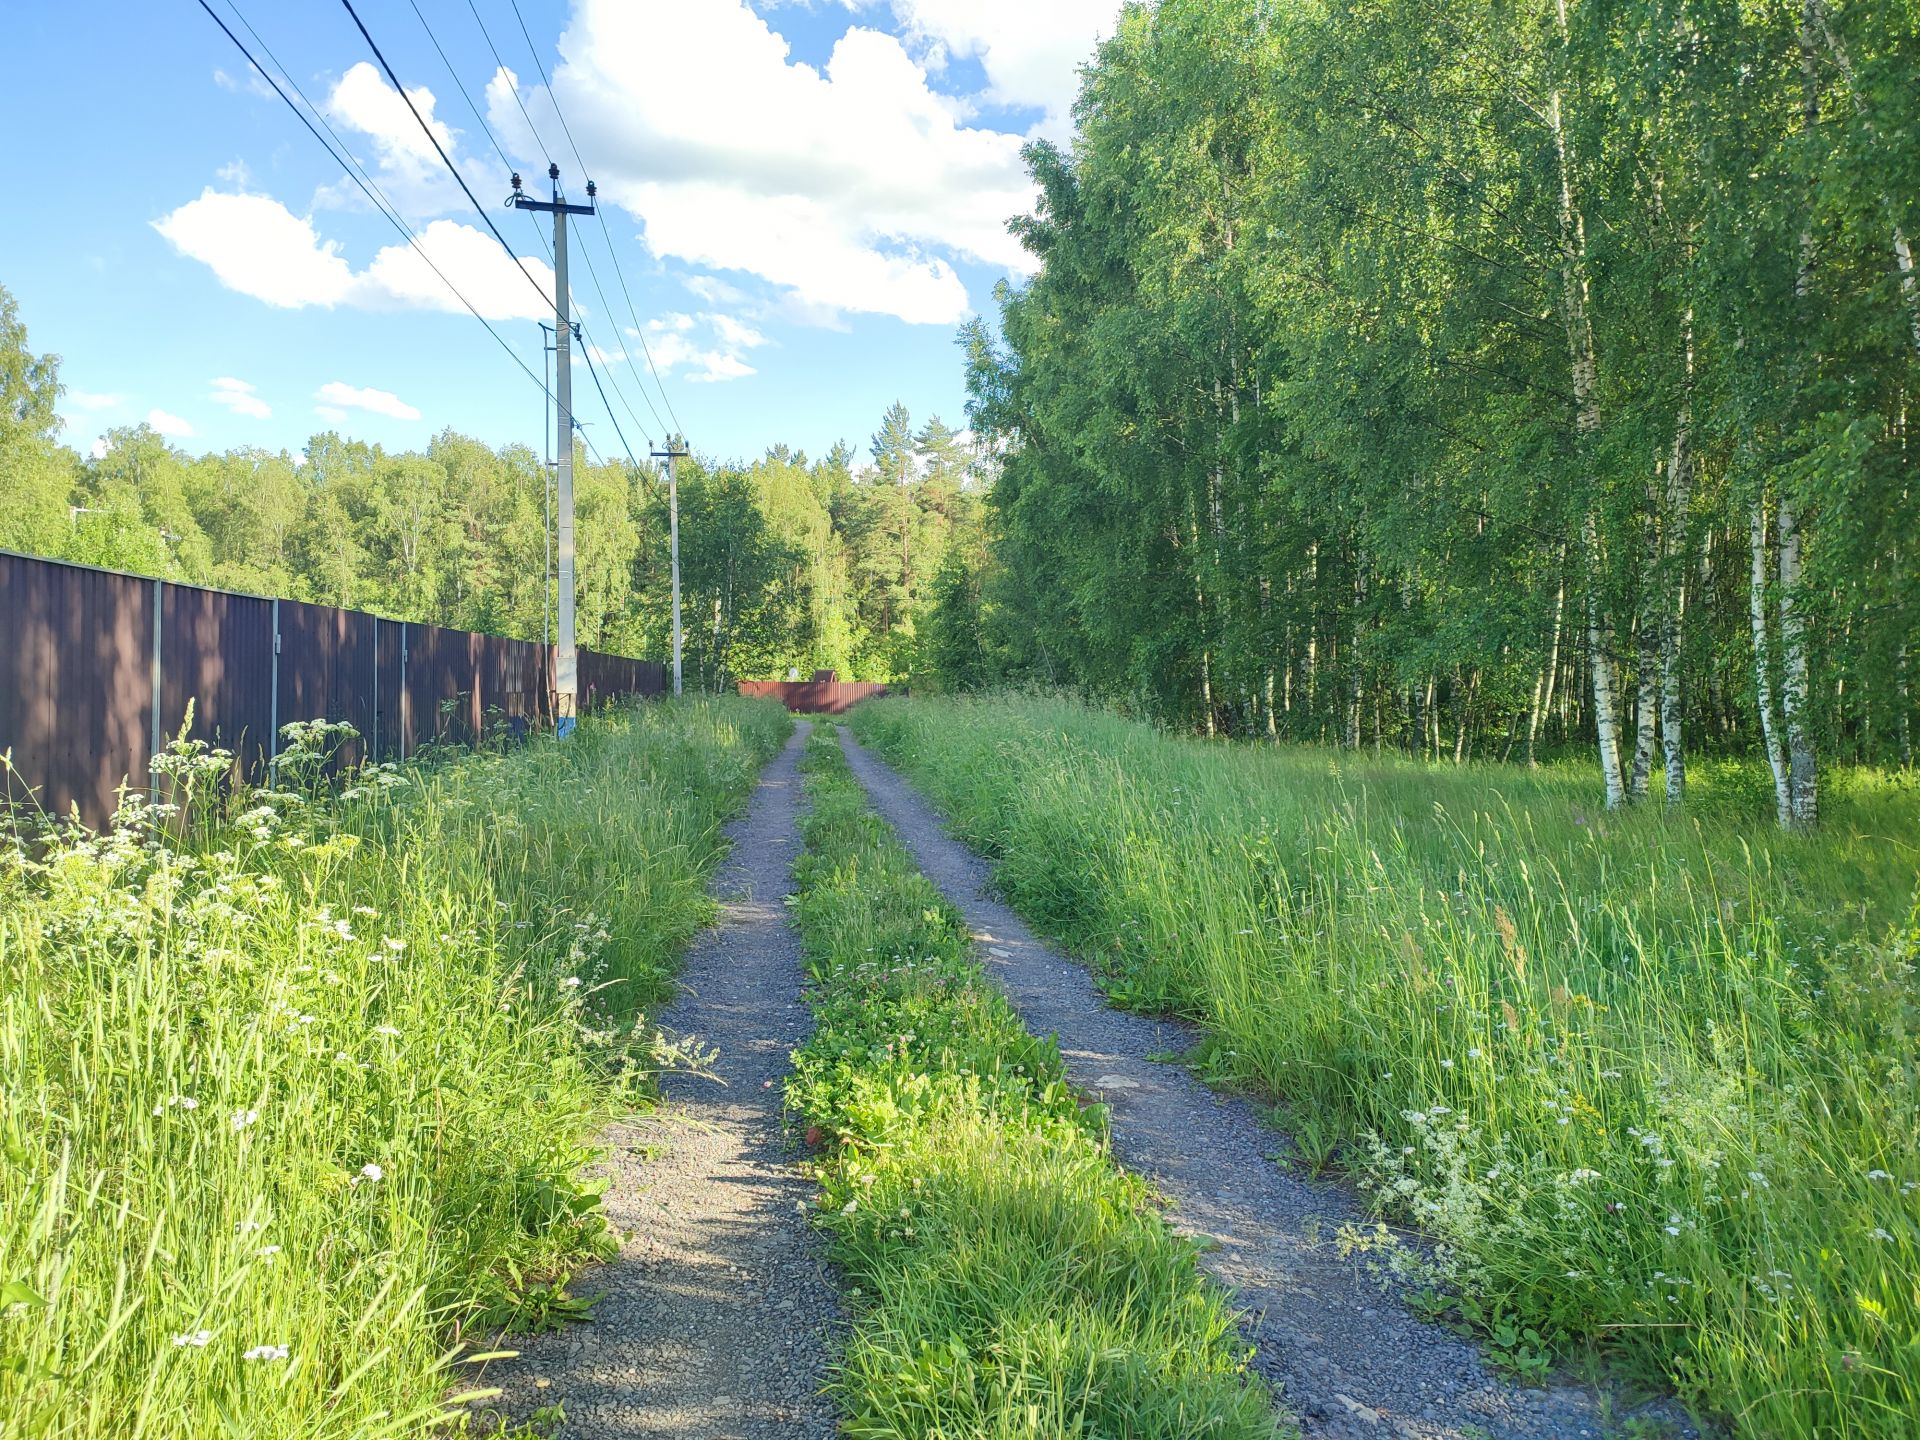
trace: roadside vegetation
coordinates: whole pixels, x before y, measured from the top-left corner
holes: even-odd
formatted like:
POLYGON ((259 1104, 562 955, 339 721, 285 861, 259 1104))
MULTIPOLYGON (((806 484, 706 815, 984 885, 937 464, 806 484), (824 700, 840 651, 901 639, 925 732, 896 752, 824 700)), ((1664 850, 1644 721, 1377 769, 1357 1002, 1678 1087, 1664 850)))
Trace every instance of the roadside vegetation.
POLYGON ((1249 1373, 1231 1305, 1198 1271, 1193 1244, 1168 1232, 1144 1183, 1119 1171, 1106 1150, 1102 1109, 1085 1107, 1066 1081, 1056 1044, 1030 1036, 974 960, 967 928, 868 806, 826 726, 807 750, 809 814, 796 911, 808 962, 818 1029, 798 1056, 786 1099, 819 1152, 820 1215, 845 1278, 853 1320, 834 1386, 849 1436, 994 1437, 1273 1437, 1279 1430, 1268 1389, 1249 1373))
POLYGON ((1011 903, 1091 961, 1118 1004, 1194 1018, 1208 1034, 1192 1061, 1212 1078, 1268 1096, 1299 1160, 1342 1167, 1386 1214, 1414 1222, 1442 1244, 1439 1270, 1414 1265, 1417 1305, 1496 1340, 1519 1369, 1587 1347, 1668 1383, 1746 1436, 1905 1437, 1920 1402, 1920 1077, 1915 1061, 1920 789, 1897 775, 1865 769, 1835 774, 1819 831, 1784 835, 1769 824, 1771 784, 1759 766, 1697 766, 1687 811, 1596 812, 1585 767, 1452 767, 1320 749, 1228 747, 1183 740, 1064 701, 994 696, 966 701, 879 700, 853 712, 853 729, 919 783, 969 843, 992 857, 1011 903))
POLYGON ((0 843, 0 1420, 11 1437, 414 1436, 454 1411, 486 1346, 503 1327, 547 1324, 585 1307, 564 1288, 572 1269, 610 1243, 583 1169, 595 1119, 644 1095, 652 1073, 673 1062, 644 1016, 666 992, 677 952, 711 912, 703 884, 723 845, 719 828, 789 728, 777 706, 734 700, 653 704, 585 726, 576 740, 363 771, 332 795, 317 774, 338 727, 294 726, 275 788, 215 816, 204 791, 219 762, 183 744, 167 760, 180 787, 202 789, 191 825, 129 805, 109 834, 64 830, 0 843))

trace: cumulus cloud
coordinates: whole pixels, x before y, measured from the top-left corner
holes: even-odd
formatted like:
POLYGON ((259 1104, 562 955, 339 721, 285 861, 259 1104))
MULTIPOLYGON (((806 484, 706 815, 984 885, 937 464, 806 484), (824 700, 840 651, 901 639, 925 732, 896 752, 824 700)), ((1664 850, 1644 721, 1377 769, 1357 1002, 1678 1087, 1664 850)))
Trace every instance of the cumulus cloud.
POLYGON ((1091 59, 1099 41, 1112 35, 1120 6, 1115 0, 971 0, 887 0, 909 41, 919 41, 928 64, 938 67, 948 56, 976 58, 989 83, 983 101, 1011 107, 1040 110, 1044 116, 1035 129, 1059 140, 1071 132, 1071 107, 1079 87, 1079 67, 1091 59))
MULTIPOLYGON (((744 321, 721 313, 703 313, 697 316, 676 311, 647 322, 645 341, 655 367, 663 377, 678 372, 690 383, 716 383, 748 377, 758 372, 743 357, 743 352, 768 343, 766 337, 744 321)), ((626 334, 638 338, 631 327, 626 334)))
POLYGON ((265 419, 271 416, 271 407, 259 398, 253 385, 234 377, 219 377, 211 381, 212 389, 209 398, 237 414, 257 419, 265 419))
POLYGON ((149 411, 146 417, 146 424, 157 433, 168 438, 187 438, 193 436, 195 432, 193 425, 185 419, 159 408, 154 408, 149 411))
MULTIPOLYGON (((713 270, 740 272, 773 283, 803 311, 885 314, 915 323, 950 324, 966 315, 970 300, 953 264, 960 258, 1019 270, 1027 261, 1004 222, 1031 207, 1034 194, 1019 155, 1021 137, 964 125, 899 38, 861 26, 839 39, 824 69, 792 62, 786 42, 743 0, 684 0, 672 5, 635 5, 616 0, 579 0, 561 41, 552 83, 582 152, 597 165, 601 196, 637 216, 652 254, 713 270)), ((492 127, 522 155, 541 154, 519 112, 523 101, 540 130, 557 129, 551 96, 535 85, 515 94, 517 78, 502 69, 486 91, 492 127)))
MULTIPOLYGON (((356 132, 372 146, 372 163, 367 166, 382 193, 407 217, 442 214, 466 207, 466 199, 407 104, 409 99, 446 153, 456 156, 460 133, 435 116, 436 98, 427 86, 408 90, 404 99, 369 62, 360 61, 344 72, 322 107, 339 129, 356 132)), ((351 179, 344 178, 316 193, 316 206, 367 209, 366 197, 351 179)), ((469 169, 469 181, 505 190, 505 175, 482 176, 469 169)))
POLYGON ((310 218, 295 215, 281 202, 265 195, 208 190, 154 223, 154 228, 182 254, 207 265, 225 287, 272 305, 288 308, 347 305, 369 309, 426 309, 463 313, 465 308, 448 286, 449 281, 488 319, 540 319, 550 313, 539 292, 552 293, 552 271, 543 261, 522 256, 515 266, 489 234, 468 225, 439 219, 418 233, 419 246, 445 276, 444 282, 413 247, 399 243, 382 248, 364 270, 355 271, 336 241, 319 237, 310 218))
POLYGON ((359 409, 404 421, 415 421, 422 418, 419 410, 401 400, 392 392, 369 387, 356 387, 337 380, 322 385, 315 398, 322 403, 315 408, 325 417, 337 421, 345 418, 345 409, 359 409))

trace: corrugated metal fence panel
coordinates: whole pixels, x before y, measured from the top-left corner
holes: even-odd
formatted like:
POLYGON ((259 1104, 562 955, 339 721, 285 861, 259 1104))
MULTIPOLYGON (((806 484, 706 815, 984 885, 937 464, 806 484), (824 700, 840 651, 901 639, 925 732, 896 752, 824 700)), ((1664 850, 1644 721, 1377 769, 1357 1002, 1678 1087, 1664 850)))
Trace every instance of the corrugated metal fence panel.
MULTIPOLYGON (((317 719, 350 721, 364 738, 342 758, 401 759, 429 740, 472 742, 493 719, 524 718, 531 728, 551 722, 552 650, 549 646, 420 624, 405 624, 329 607, 199 589, 0 551, 0 751, 12 751, 13 770, 0 777, 0 805, 34 803, 56 815, 75 808, 96 826, 111 817, 121 784, 147 787, 151 737, 177 733, 190 700, 195 708, 194 737, 234 750, 245 778, 260 777, 274 722, 278 671, 278 724, 317 719), (281 649, 275 659, 273 618, 277 603, 281 649)), ((581 651, 583 703, 665 693, 665 666, 581 651)))
POLYGON ((765 681, 741 681, 738 688, 743 696, 778 699, 791 711, 802 713, 841 714, 860 701, 887 693, 888 687, 883 684, 867 682, 765 681))
MULTIPOLYGON (((279 724, 313 720, 346 721, 364 738, 372 735, 373 709, 375 617, 361 613, 283 599, 280 604, 279 724)), ((338 757, 343 764, 364 759, 365 740, 344 748, 338 757)))
POLYGON ((66 814, 75 804, 88 819, 103 819, 113 813, 118 787, 127 776, 144 788, 152 720, 154 582, 104 571, 0 553, 0 750, 12 750, 14 774, 7 781, 8 799, 25 804, 30 798, 49 813, 66 814))
POLYGON ((191 737, 234 752, 239 772, 248 776, 260 774, 272 742, 273 602, 266 599, 171 585, 162 585, 161 731, 163 743, 179 731, 190 702, 195 710, 191 737))
POLYGON ((581 713, 589 713, 596 704, 612 699, 634 696, 656 696, 665 694, 667 689, 667 669, 663 663, 602 654, 582 648, 578 653, 578 667, 581 713))

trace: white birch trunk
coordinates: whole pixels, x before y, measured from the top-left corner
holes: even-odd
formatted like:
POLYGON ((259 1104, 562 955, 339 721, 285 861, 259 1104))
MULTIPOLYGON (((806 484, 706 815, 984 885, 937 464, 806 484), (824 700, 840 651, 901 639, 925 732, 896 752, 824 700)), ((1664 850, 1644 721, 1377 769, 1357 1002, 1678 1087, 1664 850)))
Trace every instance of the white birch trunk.
MULTIPOLYGON (((1689 566, 1686 553, 1692 472, 1690 393, 1683 396, 1668 466, 1666 499, 1668 534, 1664 549, 1666 591, 1660 642, 1660 724, 1668 804, 1677 804, 1684 798, 1685 776, 1681 658, 1689 566)), ((1691 324, 1688 320, 1687 375, 1690 392, 1692 366, 1691 324)))
MULTIPOLYGON (((1563 312, 1567 330, 1572 387, 1576 408, 1576 428, 1584 450, 1600 426, 1596 359, 1590 315, 1583 214, 1575 203, 1570 146, 1566 133, 1561 92, 1556 85, 1549 95, 1548 118, 1553 138, 1559 178, 1559 221, 1563 312)), ((1601 601, 1601 563, 1596 498, 1590 495, 1582 521, 1587 579, 1587 623, 1597 740, 1607 808, 1617 808, 1626 801, 1608 626, 1601 601)), ((1567 0, 1555 0, 1559 34, 1564 48, 1568 37, 1567 0)))
POLYGON ((1753 645, 1756 698, 1761 724, 1763 745, 1774 781, 1778 823, 1784 828, 1793 823, 1787 757, 1779 735, 1773 690, 1766 596, 1768 582, 1767 547, 1768 518, 1765 492, 1754 499, 1751 514, 1751 561, 1749 606, 1753 645))
POLYGON ((1787 734, 1790 823, 1796 828, 1812 827, 1818 820, 1817 757, 1809 726, 1808 668, 1804 628, 1797 601, 1801 577, 1801 541, 1796 509, 1784 495, 1778 502, 1779 604, 1783 675, 1782 698, 1787 734))

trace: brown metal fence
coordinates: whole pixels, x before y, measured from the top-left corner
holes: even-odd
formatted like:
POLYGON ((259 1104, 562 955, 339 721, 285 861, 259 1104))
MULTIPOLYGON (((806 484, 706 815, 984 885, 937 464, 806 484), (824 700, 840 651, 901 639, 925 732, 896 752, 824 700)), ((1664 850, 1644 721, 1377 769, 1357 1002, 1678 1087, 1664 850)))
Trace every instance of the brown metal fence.
MULTIPOLYGON (((303 603, 209 590, 0 551, 0 751, 11 752, 11 765, 0 778, 0 805, 30 803, 61 816, 73 809, 95 826, 110 818, 121 785, 148 786, 150 758, 179 728, 191 701, 194 736, 235 752, 237 768, 249 780, 263 774, 281 726, 297 720, 349 721, 362 737, 347 758, 403 759, 427 741, 471 742, 497 719, 534 729, 551 721, 553 656, 550 646, 303 603)), ((665 693, 662 664, 580 651, 581 708, 606 700, 665 693)))
POLYGON ((841 714, 860 701, 887 693, 888 687, 882 683, 815 681, 740 681, 738 687, 742 696, 775 698, 782 701, 790 711, 801 713, 841 714))

